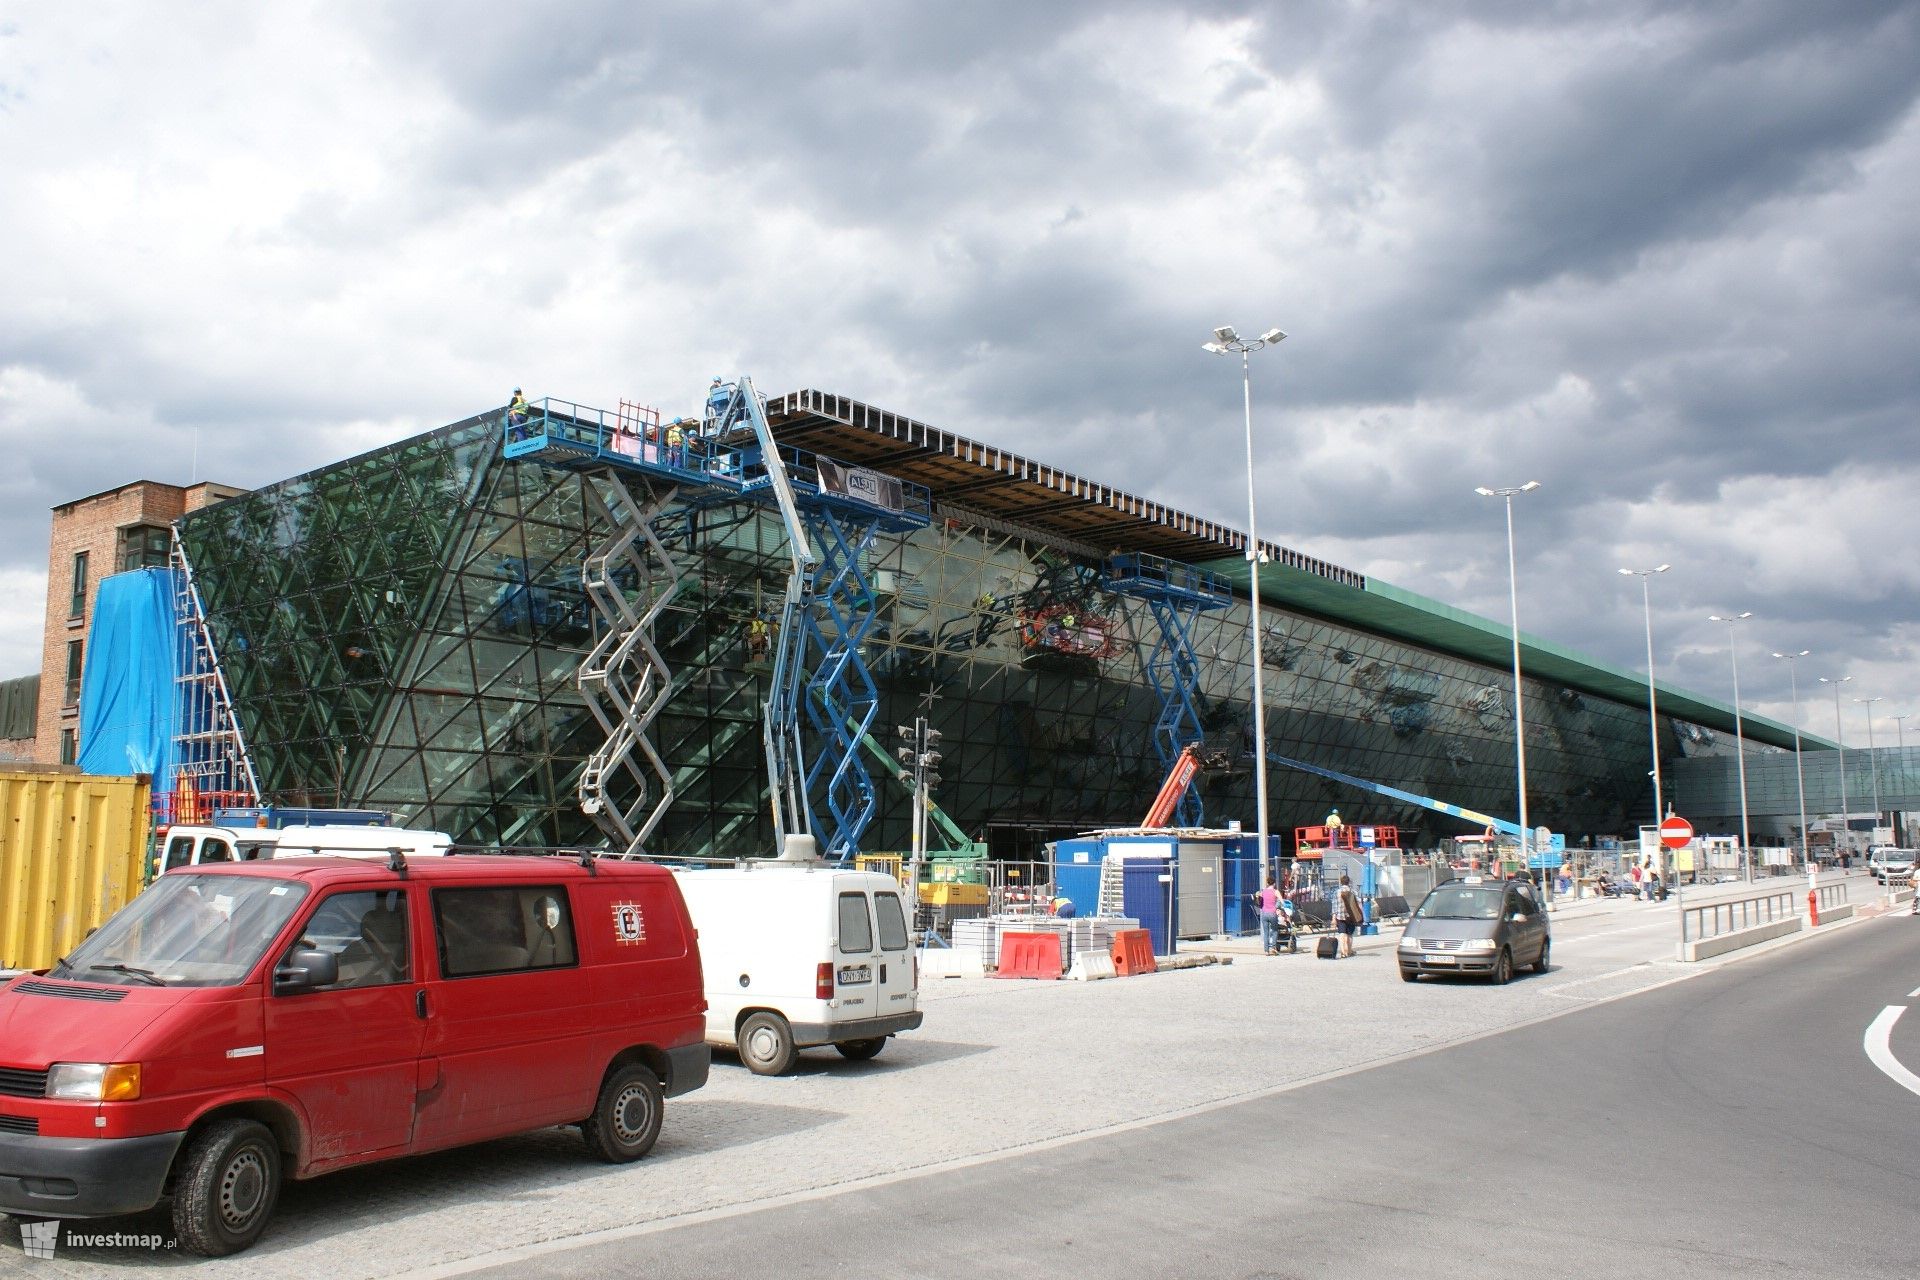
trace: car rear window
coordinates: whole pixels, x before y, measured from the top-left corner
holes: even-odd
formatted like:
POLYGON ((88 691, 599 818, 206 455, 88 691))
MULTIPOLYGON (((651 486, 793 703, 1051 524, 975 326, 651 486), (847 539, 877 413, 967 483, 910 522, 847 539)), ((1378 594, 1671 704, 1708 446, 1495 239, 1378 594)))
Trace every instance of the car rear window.
POLYGON ((838 904, 839 948, 844 953, 864 953, 873 951, 873 933, 866 895, 860 892, 839 894, 838 904))

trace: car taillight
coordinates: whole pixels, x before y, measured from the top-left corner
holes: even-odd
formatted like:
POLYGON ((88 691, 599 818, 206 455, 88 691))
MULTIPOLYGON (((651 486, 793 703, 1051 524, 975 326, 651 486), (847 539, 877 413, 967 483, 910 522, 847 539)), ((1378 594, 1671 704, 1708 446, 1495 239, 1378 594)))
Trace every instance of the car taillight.
POLYGON ((824 962, 818 965, 816 971, 816 999, 826 1001, 834 998, 834 973, 832 963, 824 962))

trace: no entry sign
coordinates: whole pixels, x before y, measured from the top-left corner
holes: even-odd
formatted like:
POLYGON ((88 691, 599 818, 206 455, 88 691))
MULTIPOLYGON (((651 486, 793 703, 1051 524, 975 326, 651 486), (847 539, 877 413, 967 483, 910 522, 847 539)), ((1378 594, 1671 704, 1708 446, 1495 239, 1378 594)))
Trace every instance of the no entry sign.
POLYGON ((1678 816, 1669 816, 1660 825, 1660 835, 1663 846, 1669 849, 1678 849, 1686 846, 1693 839, 1693 828, 1687 820, 1678 816))

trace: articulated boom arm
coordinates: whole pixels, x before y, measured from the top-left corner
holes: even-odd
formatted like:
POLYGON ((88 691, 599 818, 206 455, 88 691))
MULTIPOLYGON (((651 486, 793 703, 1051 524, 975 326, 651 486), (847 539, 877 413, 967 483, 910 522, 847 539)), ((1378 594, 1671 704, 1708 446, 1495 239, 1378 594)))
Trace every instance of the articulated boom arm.
POLYGON ((1518 824, 1428 797, 1422 796, 1383 784, 1368 781, 1327 768, 1283 756, 1270 751, 1267 756, 1270 762, 1328 778, 1364 790, 1488 827, 1518 841, 1523 838, 1523 830, 1518 824))

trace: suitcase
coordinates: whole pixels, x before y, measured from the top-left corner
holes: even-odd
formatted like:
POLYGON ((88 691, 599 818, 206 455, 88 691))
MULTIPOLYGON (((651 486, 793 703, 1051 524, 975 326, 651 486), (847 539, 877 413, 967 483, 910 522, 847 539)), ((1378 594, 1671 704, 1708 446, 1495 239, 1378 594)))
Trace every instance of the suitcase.
POLYGON ((1316 950, 1317 958, 1337 958, 1339 954, 1339 941, 1335 936, 1327 935, 1318 939, 1316 950))

